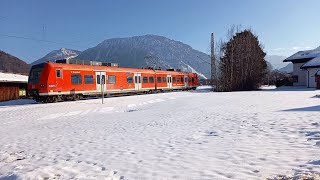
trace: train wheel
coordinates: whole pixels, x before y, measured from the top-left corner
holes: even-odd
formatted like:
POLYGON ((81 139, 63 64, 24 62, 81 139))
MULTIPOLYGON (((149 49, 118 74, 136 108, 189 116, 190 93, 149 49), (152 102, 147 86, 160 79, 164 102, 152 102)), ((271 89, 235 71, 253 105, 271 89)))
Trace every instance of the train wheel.
POLYGON ((52 102, 55 103, 57 102, 57 97, 56 96, 52 96, 52 102))
POLYGON ((79 94, 75 94, 73 100, 80 100, 80 95, 79 94))

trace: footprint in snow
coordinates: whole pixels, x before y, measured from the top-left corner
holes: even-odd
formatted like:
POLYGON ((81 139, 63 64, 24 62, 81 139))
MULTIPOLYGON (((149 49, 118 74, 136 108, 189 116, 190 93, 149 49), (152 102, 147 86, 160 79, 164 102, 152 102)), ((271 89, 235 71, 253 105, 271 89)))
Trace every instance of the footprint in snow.
POLYGON ((25 151, 19 151, 21 152, 10 153, 7 157, 0 161, 3 161, 7 163, 11 163, 17 161, 23 160, 27 158, 26 157, 27 155, 23 152, 25 151))

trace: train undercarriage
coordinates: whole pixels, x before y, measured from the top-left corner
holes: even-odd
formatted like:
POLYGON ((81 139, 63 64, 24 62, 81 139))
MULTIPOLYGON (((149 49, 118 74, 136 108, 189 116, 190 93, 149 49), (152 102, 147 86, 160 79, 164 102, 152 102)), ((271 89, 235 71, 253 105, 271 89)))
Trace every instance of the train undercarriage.
MULTIPOLYGON (((30 91, 28 96, 32 96, 35 101, 45 103, 53 103, 67 101, 74 101, 88 98, 89 97, 102 97, 102 94, 92 94, 88 95, 80 94, 68 94, 56 95, 40 96, 38 92, 36 91, 30 91)), ((104 97, 110 97, 121 96, 132 95, 151 94, 164 92, 175 91, 194 90, 197 88, 195 87, 186 89, 166 90, 161 90, 163 89, 156 90, 142 91, 136 92, 116 93, 106 93, 105 92, 104 97)))

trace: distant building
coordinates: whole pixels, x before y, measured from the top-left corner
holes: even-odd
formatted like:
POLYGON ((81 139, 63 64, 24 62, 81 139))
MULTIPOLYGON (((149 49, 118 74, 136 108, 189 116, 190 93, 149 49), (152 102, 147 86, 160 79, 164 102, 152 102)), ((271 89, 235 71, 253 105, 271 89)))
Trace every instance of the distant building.
POLYGON ((300 51, 296 53, 284 60, 284 62, 292 62, 293 64, 293 71, 292 75, 293 83, 294 86, 303 86, 313 88, 319 87, 320 89, 320 77, 316 77, 320 75, 320 48, 317 48, 317 49, 305 51, 300 51))
POLYGON ((0 72, 0 101, 5 101, 9 100, 16 99, 20 98, 22 96, 26 96, 26 92, 28 80, 28 76, 17 74, 8 73, 4 73, 0 72))

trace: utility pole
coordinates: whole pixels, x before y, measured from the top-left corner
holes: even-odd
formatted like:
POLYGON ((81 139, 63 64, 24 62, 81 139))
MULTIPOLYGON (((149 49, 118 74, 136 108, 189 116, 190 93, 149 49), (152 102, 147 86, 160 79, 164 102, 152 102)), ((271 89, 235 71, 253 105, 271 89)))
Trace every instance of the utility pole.
POLYGON ((215 76, 217 76, 216 69, 216 63, 214 51, 214 33, 211 33, 211 77, 212 87, 215 83, 216 87, 214 88, 217 88, 217 82, 214 81, 217 81, 217 77, 215 76))
POLYGON ((102 75, 101 77, 101 73, 100 71, 101 83, 100 82, 101 86, 102 98, 102 104, 104 104, 104 89, 105 79, 102 75))

